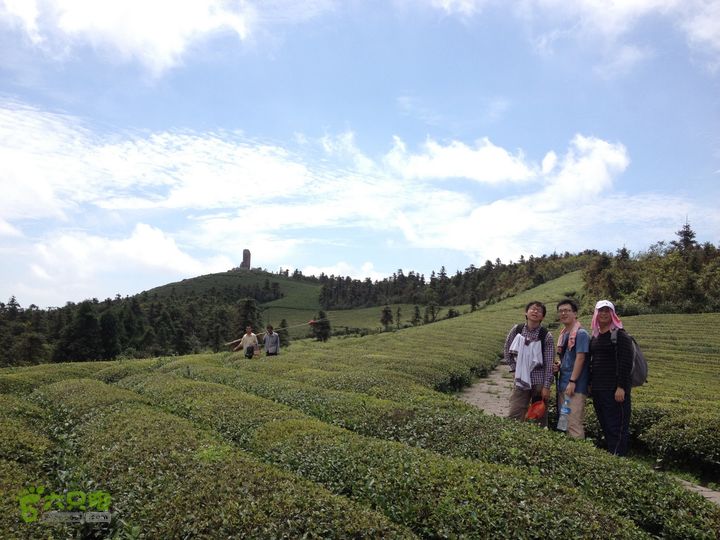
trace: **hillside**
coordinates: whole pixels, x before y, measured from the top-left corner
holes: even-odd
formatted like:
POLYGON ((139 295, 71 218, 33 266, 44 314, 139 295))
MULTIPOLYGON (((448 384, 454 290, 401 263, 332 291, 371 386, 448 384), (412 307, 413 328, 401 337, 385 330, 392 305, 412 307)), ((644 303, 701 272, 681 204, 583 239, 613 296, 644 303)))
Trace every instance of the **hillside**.
MULTIPOLYGON (((522 318, 523 307, 531 298, 549 302, 548 322, 552 322, 555 301, 576 288, 578 275, 569 275, 472 314, 423 326, 361 338, 298 342, 273 360, 248 361, 232 353, 128 361, 72 363, 0 371, 0 398, 6 415, 0 440, 0 482, 6 494, 37 483, 61 492, 91 482, 113 495, 111 510, 124 520, 110 526, 128 533, 134 526, 151 536, 170 537, 179 529, 203 537, 222 535, 265 537, 305 533, 317 537, 413 537, 524 538, 568 535, 589 538, 720 538, 720 510, 650 469, 548 431, 488 416, 437 390, 455 390, 495 366, 507 329, 522 318), (64 475, 54 475, 61 462, 64 475), (313 512, 307 501, 323 510, 313 512)), ((700 342, 691 329, 720 323, 720 314, 625 318, 626 327, 645 343, 655 335, 664 337, 645 347, 651 362, 651 382, 636 393, 635 409, 645 425, 638 433, 641 439, 655 428, 672 444, 659 447, 666 459, 680 459, 686 451, 716 471, 719 426, 715 388, 720 336, 710 332, 700 342), (687 431, 687 413, 695 415, 697 430, 687 431), (698 401, 686 401, 687 388, 697 389, 698 401), (681 353, 690 345, 693 358, 681 353)), ((51 526, 20 521, 17 504, 7 498, 0 514, 0 535, 28 539, 51 526)), ((59 535, 73 526, 54 526, 59 535)))

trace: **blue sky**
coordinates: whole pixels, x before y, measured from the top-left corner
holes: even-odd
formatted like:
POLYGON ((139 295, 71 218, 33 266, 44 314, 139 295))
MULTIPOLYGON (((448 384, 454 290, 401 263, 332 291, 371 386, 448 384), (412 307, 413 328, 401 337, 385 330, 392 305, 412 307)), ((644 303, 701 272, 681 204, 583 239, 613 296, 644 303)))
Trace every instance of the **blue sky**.
POLYGON ((672 240, 687 218, 701 241, 720 243, 720 0, 629 0, 621 2, 538 0, 241 1, 99 0, 0 0, 0 301, 15 295, 22 305, 57 306, 87 298, 132 294, 173 281, 239 266, 244 248, 251 249, 253 266, 379 279, 401 268, 428 274, 444 265, 449 273, 492 260, 588 249, 642 251, 658 240, 672 240))

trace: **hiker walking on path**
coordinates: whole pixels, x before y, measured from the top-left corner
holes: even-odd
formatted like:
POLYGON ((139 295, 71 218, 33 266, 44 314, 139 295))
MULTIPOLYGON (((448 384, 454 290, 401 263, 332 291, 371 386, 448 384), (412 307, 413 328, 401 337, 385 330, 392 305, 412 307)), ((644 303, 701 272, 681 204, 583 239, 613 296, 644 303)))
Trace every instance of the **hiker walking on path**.
POLYGON ((252 326, 246 326, 246 332, 240 340, 237 346, 232 350, 236 351, 242 349, 244 354, 246 358, 252 358, 255 352, 255 351, 259 351, 259 344, 256 335, 252 331, 252 326))
POLYGON ((279 335, 275 333, 272 325, 267 325, 265 335, 263 339, 266 356, 274 356, 278 355, 280 348, 280 340, 279 335))
POLYGON ((607 444, 607 449, 610 453, 620 456, 626 455, 629 443, 629 427, 631 412, 631 375, 633 352, 632 340, 623 329, 623 325, 616 313, 613 303, 607 300, 601 300, 596 303, 591 325, 592 337, 590 344, 590 381, 594 408, 607 444), (617 344, 612 343, 612 332, 616 332, 617 344))
POLYGON ((589 351, 590 337, 587 331, 583 329, 577 318, 578 312, 578 304, 573 300, 567 299, 557 303, 557 310, 562 327, 557 344, 557 352, 560 358, 558 389, 558 403, 563 402, 566 395, 569 399, 571 411, 568 416, 568 427, 567 432, 570 437, 583 439, 585 434, 583 424, 584 411, 589 382, 589 362, 586 362, 586 356, 589 351))
MULTIPOLYGON (((553 374, 554 345, 553 338, 549 331, 540 325, 546 314, 546 308, 544 304, 538 301, 532 301, 526 305, 525 310, 526 323, 516 325, 511 329, 506 339, 504 349, 504 360, 510 367, 510 371, 514 373, 514 385, 512 393, 509 399, 509 418, 523 420, 532 401, 541 399, 546 402, 549 397, 553 374)), ((539 424, 547 426, 547 412, 539 424)))

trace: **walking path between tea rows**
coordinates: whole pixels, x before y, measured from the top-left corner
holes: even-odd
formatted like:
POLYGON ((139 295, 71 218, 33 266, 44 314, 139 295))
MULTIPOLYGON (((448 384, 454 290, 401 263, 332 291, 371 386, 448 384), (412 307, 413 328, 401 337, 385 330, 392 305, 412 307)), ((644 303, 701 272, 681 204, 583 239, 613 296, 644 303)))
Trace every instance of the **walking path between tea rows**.
MULTIPOLYGON (((508 404, 509 397, 513 387, 513 379, 506 366, 500 365, 489 373, 488 377, 480 379, 474 384, 462 390, 458 395, 459 399, 480 409, 489 414, 506 417, 509 409, 508 404)), ((720 505, 720 492, 682 480, 679 481, 691 490, 699 493, 716 504, 720 505)))

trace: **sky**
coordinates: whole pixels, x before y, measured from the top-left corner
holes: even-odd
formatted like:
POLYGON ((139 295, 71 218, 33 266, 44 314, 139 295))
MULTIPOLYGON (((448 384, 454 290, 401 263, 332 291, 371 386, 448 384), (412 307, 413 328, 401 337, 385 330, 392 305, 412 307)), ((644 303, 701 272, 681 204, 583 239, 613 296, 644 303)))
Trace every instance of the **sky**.
POLYGON ((701 242, 720 243, 720 0, 383 0, 203 0, 0 0, 0 302, 14 295, 22 306, 52 307, 85 299, 132 295, 170 282, 240 266, 243 248, 252 251, 252 267, 381 280, 400 269, 428 274, 444 265, 448 273, 492 261, 592 249, 613 252, 624 246, 636 255, 660 240, 671 241, 687 220, 701 242))

